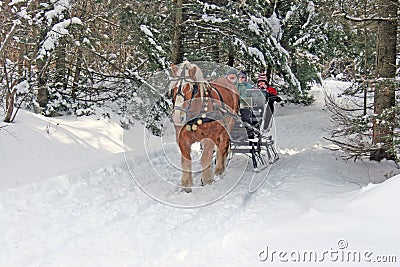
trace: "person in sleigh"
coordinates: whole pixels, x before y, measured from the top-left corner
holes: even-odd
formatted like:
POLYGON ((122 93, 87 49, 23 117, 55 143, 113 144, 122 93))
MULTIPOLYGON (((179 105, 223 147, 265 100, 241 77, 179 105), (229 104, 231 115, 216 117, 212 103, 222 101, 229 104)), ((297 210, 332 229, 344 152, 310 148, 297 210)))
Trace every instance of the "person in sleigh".
POLYGON ((262 90, 263 93, 267 101, 269 106, 272 113, 274 113, 274 102, 281 102, 281 98, 277 95, 277 90, 271 86, 268 82, 267 76, 266 73, 258 73, 257 83, 255 87, 257 89, 262 90))

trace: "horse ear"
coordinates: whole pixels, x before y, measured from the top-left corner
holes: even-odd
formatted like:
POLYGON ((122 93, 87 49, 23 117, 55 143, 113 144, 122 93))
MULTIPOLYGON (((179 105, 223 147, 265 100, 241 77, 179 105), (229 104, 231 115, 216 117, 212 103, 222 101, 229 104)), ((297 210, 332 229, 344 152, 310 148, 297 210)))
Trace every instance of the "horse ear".
POLYGON ((198 80, 196 78, 196 73, 197 69, 195 65, 193 68, 189 69, 189 77, 191 77, 194 81, 198 80))
POLYGON ((177 77, 178 66, 174 64, 172 64, 171 67, 172 73, 175 78, 177 77))

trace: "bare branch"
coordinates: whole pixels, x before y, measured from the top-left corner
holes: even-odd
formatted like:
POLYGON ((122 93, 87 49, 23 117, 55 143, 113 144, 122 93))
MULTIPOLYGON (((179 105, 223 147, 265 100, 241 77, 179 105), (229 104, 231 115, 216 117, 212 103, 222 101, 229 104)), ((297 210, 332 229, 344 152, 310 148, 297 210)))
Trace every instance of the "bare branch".
MULTIPOLYGON (((1 56, 5 49, 8 44, 8 43, 13 37, 15 33, 19 27, 20 25, 20 21, 18 20, 14 20, 13 23, 12 27, 9 32, 10 33, 6 34, 5 38, 1 44, 0 49, 0 54, 1 56)), ((32 0, 28 2, 26 10, 29 10, 31 6, 34 1, 32 0)))

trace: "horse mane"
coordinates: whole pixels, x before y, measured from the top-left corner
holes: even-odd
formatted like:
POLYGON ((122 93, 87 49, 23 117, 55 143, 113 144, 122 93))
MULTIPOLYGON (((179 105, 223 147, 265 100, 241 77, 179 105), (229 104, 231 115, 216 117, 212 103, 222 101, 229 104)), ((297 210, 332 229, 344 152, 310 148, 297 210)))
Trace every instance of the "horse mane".
POLYGON ((199 82, 206 82, 202 70, 195 64, 188 61, 184 61, 184 62, 178 65, 172 65, 172 72, 175 78, 181 78, 179 77, 190 78, 194 80, 192 81, 199 82))
POLYGON ((202 70, 197 65, 186 60, 187 61, 185 61, 178 65, 172 65, 172 67, 171 67, 174 78, 182 78, 187 81, 192 81, 198 83, 199 88, 201 95, 201 97, 203 97, 205 92, 206 92, 207 88, 211 88, 209 83, 204 77, 202 70))

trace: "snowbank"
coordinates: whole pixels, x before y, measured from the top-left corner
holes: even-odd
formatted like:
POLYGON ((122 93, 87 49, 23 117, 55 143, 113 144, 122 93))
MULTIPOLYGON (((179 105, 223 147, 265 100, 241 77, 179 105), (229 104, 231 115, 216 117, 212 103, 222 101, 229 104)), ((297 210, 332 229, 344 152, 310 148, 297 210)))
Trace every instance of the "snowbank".
MULTIPOLYGON (((166 152, 159 147, 156 139, 146 137, 141 126, 124 133, 124 143, 121 128, 108 120, 78 117, 48 118, 22 111, 17 115, 17 121, 0 132, 0 149, 3 156, 0 162, 0 265, 5 266, 250 266, 396 266, 400 260, 398 249, 400 245, 400 214, 396 205, 399 201, 400 175, 386 178, 400 172, 392 162, 343 162, 334 151, 325 148, 330 145, 323 137, 325 127, 329 125, 329 116, 322 101, 322 89, 316 87, 313 93, 317 96, 317 102, 307 108, 290 105, 276 108, 276 142, 281 159, 274 164, 263 186, 255 193, 249 195, 248 186, 253 173, 250 168, 246 168, 246 157, 238 155, 233 158, 224 178, 209 186, 194 188, 192 195, 167 189, 160 184, 160 174, 169 176, 170 182, 179 183, 179 171, 169 172, 163 156, 166 152), (161 203, 146 195, 132 178, 141 178, 146 184, 153 185, 159 198, 182 203, 190 203, 206 199, 212 194, 224 192, 235 182, 231 178, 243 174, 231 192, 212 204, 194 209, 175 208, 161 203), (124 145, 128 146, 127 162, 131 162, 129 171, 124 159, 124 145)), ((340 83, 327 84, 331 90, 340 83)), ((171 157, 179 158, 179 154, 171 153, 171 157)))
POLYGON ((0 149, 3 156, 0 165, 4 178, 0 180, 0 189, 4 189, 23 185, 82 168, 86 168, 88 165, 99 164, 103 159, 124 151, 122 140, 122 130, 117 123, 113 123, 107 120, 82 117, 70 117, 50 118, 20 110, 15 122, 0 130, 0 149))

